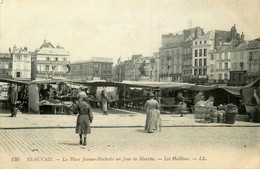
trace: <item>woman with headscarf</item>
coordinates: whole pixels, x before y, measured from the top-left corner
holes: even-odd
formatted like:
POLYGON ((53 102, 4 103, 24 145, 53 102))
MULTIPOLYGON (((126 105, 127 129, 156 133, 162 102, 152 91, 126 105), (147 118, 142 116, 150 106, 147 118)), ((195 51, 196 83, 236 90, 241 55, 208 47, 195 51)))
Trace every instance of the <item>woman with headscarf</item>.
POLYGON ((87 143, 86 144, 87 134, 91 133, 90 123, 92 123, 93 117, 93 116, 92 112, 91 107, 87 102, 87 97, 82 97, 84 98, 80 99, 75 109, 76 114, 79 114, 77 119, 76 128, 76 133, 79 134, 80 138, 80 142, 79 143, 84 145, 84 147, 87 143), (84 138, 84 142, 82 142, 82 134, 84 138))
POLYGON ((150 94, 149 95, 149 100, 146 101, 145 106, 144 106, 147 111, 146 122, 145 126, 145 130, 149 133, 153 133, 154 132, 158 129, 160 118, 160 107, 158 101, 154 99, 154 94, 152 93, 150 94))

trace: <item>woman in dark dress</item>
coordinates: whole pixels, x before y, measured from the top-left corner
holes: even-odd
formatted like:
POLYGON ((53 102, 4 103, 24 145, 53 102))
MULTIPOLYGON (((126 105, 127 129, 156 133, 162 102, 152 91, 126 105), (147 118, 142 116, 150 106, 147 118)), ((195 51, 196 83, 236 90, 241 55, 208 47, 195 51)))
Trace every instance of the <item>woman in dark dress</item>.
POLYGON ((75 112, 79 114, 77 120, 76 129, 76 133, 79 134, 80 138, 80 144, 82 144, 82 134, 84 138, 83 146, 84 145, 86 145, 87 134, 90 134, 91 132, 90 123, 92 123, 93 117, 92 111, 90 106, 87 102, 87 97, 83 97, 79 102, 76 107, 75 110, 75 112))

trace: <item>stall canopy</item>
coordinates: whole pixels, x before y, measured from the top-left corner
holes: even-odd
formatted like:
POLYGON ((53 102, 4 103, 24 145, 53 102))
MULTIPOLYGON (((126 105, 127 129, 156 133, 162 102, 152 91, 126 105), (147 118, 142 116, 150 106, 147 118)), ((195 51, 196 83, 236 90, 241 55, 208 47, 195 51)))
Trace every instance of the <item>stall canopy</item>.
POLYGON ((214 90, 218 88, 217 86, 210 86, 198 85, 194 85, 190 87, 189 90, 198 91, 205 91, 214 90))
POLYGON ((226 86, 222 86, 224 87, 220 87, 229 93, 234 95, 237 96, 241 96, 240 93, 241 87, 236 87, 226 86))
POLYGON ((0 78, 0 82, 12 83, 17 84, 29 85, 31 83, 28 81, 24 81, 12 79, 6 79, 0 78))
POLYGON ((35 80, 31 81, 31 84, 54 84, 62 82, 66 83, 67 82, 72 82, 69 80, 59 80, 49 79, 46 79, 42 80, 35 80))
MULTIPOLYGON (((241 88, 241 90, 240 90, 242 98, 245 104, 245 105, 249 105, 249 106, 257 104, 256 103, 254 96, 254 89, 260 88, 258 87, 260 87, 260 78, 258 78, 258 79, 251 83, 241 88)), ((260 93, 259 89, 257 91, 257 95, 260 95, 260 93)))
POLYGON ((194 85, 194 84, 185 83, 171 82, 149 82, 133 81, 123 81, 122 84, 126 84, 125 85, 138 87, 138 86, 142 87, 146 87, 162 89, 172 88, 179 89, 185 89, 190 87, 194 85))
POLYGON ((260 86, 260 76, 258 79, 251 83, 245 86, 244 86, 241 88, 242 90, 247 88, 258 87, 260 86))

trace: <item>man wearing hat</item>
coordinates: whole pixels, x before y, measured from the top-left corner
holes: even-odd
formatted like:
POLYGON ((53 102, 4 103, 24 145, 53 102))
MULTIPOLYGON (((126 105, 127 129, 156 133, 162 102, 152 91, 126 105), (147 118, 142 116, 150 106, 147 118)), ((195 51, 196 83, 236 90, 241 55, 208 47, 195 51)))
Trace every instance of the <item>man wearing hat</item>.
POLYGON ((16 117, 16 104, 18 96, 18 95, 17 91, 16 91, 14 86, 11 86, 9 96, 9 100, 11 112, 11 116, 9 117, 16 117))
POLYGON ((83 97, 87 97, 87 96, 86 92, 85 92, 83 87, 81 87, 79 93, 78 92, 77 97, 80 101, 83 97))

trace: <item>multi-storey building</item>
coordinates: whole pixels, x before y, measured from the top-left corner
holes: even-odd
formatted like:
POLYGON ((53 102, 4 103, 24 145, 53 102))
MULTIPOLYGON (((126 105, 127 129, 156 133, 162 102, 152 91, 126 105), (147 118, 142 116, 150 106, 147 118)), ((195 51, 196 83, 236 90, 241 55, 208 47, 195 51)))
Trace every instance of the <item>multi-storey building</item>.
POLYGON ((124 76, 126 78, 121 80, 135 81, 139 81, 140 77, 140 73, 139 69, 141 64, 142 64, 143 57, 142 54, 137 54, 139 55, 132 55, 131 59, 126 61, 124 61, 124 76))
POLYGON ((231 65, 230 70, 230 77, 228 83, 230 85, 236 85, 241 86, 246 84, 246 77, 248 69, 248 53, 246 52, 247 46, 247 44, 246 43, 242 43, 236 47, 231 51, 230 64, 231 65))
POLYGON ((90 60, 86 61, 75 62, 70 64, 71 70, 71 74, 70 78, 76 80, 102 80, 113 81, 113 60, 112 58, 96 57, 92 57, 90 60))
POLYGON ((13 63, 11 52, 3 52, 5 53, 0 53, 0 77, 3 78, 12 78, 12 63, 13 65, 12 61, 13 63))
POLYGON ((254 40, 248 42, 247 51, 246 49, 246 54, 248 54, 248 70, 246 78, 247 79, 247 83, 249 83, 257 79, 260 75, 260 38, 258 38, 254 40))
POLYGON ((232 48, 231 48, 230 44, 225 44, 227 45, 223 45, 216 47, 215 51, 210 52, 210 58, 211 56, 213 57, 209 59, 211 64, 210 63, 209 69, 210 71, 208 75, 209 75, 209 81, 207 82, 214 83, 227 83, 227 82, 230 77, 230 73, 229 75, 230 70, 231 52, 232 48), (212 61, 213 59, 213 63, 212 61))
POLYGON ((192 64, 193 68, 192 73, 193 74, 192 79, 195 82, 199 82, 204 83, 207 81, 208 69, 208 51, 214 49, 214 45, 215 31, 210 31, 204 35, 197 38, 198 39, 193 40, 193 51, 192 64))
POLYGON ((182 78, 183 82, 190 82, 190 78, 192 75, 192 41, 193 39, 191 35, 187 40, 184 40, 186 41, 182 43, 183 50, 182 59, 182 78))
POLYGON ((159 48, 160 62, 160 81, 179 81, 179 82, 183 81, 183 63, 185 63, 184 69, 187 74, 185 78, 190 74, 190 70, 192 66, 190 62, 191 58, 190 52, 191 44, 191 40, 196 37, 204 34, 203 30, 199 27, 194 27, 196 28, 192 28, 178 32, 174 34, 164 35, 162 35, 162 45, 160 49, 159 48), (185 50, 185 55, 184 53, 185 50))
POLYGON ((31 55, 28 51, 27 47, 21 48, 16 48, 16 46, 13 47, 12 55, 13 59, 12 76, 14 79, 25 80, 31 80, 31 55))
POLYGON ((209 82, 214 83, 218 82, 223 83, 229 79, 230 60, 230 53, 231 49, 238 45, 239 43, 243 41, 244 35, 237 34, 235 24, 230 31, 226 31, 216 30, 210 31, 203 36, 199 37, 193 41, 193 82, 198 83, 205 83, 209 82))
POLYGON ((70 61, 70 55, 68 51, 67 51, 62 47, 58 45, 55 47, 49 42, 47 43, 45 39, 44 42, 39 49, 36 49, 36 51, 32 53, 32 78, 33 80, 38 79, 65 79, 67 78, 69 74, 69 70, 68 66, 70 61))

